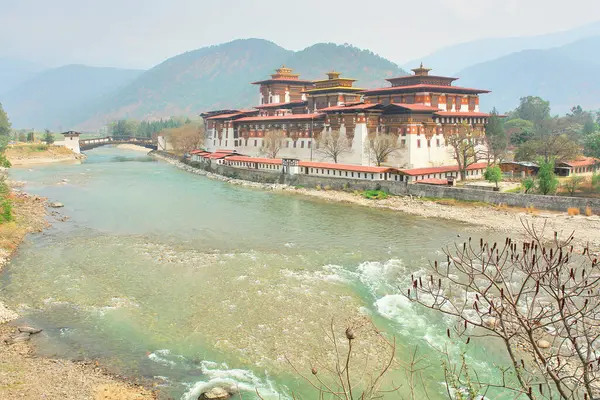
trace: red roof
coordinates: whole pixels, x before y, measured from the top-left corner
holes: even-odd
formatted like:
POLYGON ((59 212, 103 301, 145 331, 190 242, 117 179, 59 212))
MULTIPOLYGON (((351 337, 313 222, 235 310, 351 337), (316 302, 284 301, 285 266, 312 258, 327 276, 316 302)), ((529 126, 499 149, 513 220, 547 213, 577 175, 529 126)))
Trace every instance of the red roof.
POLYGON ((238 116, 245 115, 245 113, 243 112, 235 112, 237 113, 223 114, 217 115, 205 118, 208 120, 225 119, 229 119, 238 116))
MULTIPOLYGON (((458 172, 458 168, 457 164, 452 166, 445 166, 425 168, 403 169, 399 170, 401 174, 412 176, 416 176, 432 174, 450 172, 458 172)), ((487 163, 475 163, 466 168, 469 170, 483 169, 487 167, 487 163)))
POLYGON ((422 104, 418 104, 398 103, 392 103, 389 105, 396 106, 408 109, 412 111, 428 111, 433 112, 441 110, 437 107, 429 106, 422 104))
POLYGON ((435 85, 429 84, 417 84, 415 85, 401 86, 397 86, 381 88, 371 89, 363 91, 362 93, 367 94, 374 94, 380 92, 398 91, 401 92, 405 91, 412 92, 419 90, 422 91, 429 91, 427 90, 446 92, 460 92, 483 93, 489 93, 489 90, 469 88, 454 86, 435 85))
POLYGON ((313 82, 309 80, 305 80, 294 78, 289 78, 281 77, 279 78, 272 78, 260 81, 253 82, 250 84, 257 84, 274 83, 282 81, 285 82, 293 82, 297 83, 313 85, 313 82))
POLYGON ((420 184, 440 185, 444 185, 444 186, 448 185, 448 180, 444 179, 432 178, 428 178, 426 179, 419 180, 414 182, 420 184))
POLYGON ((298 166, 313 168, 331 169, 349 171, 357 172, 376 173, 383 173, 393 171, 396 169, 390 167, 386 167, 366 166, 345 164, 327 163, 320 162, 300 161, 298 166))
POLYGON ((489 117, 490 115, 489 113, 477 112, 471 112, 451 111, 440 111, 435 113, 437 116, 452 117, 489 117))
POLYGON ((232 156, 234 155, 231 153, 224 153, 217 152, 210 154, 206 155, 207 158, 212 159, 221 159, 232 156))
POLYGON ((598 159, 591 157, 582 157, 578 159, 573 161, 572 161, 565 162, 561 163, 571 167, 575 167, 592 166, 598 164, 600 164, 600 159, 598 159))
POLYGON ((257 109, 275 108, 279 108, 287 106, 302 105, 306 104, 308 102, 306 101, 292 101, 294 102, 278 103, 274 103, 264 104, 257 106, 253 107, 257 109))
POLYGON ((250 122, 273 121, 299 120, 316 119, 320 119, 324 117, 324 114, 292 114, 281 116, 265 116, 247 117, 241 118, 236 120, 236 122, 250 122))
POLYGON ((359 110, 373 108, 377 107, 381 107, 381 104, 375 103, 352 103, 348 105, 334 106, 332 106, 321 109, 318 111, 334 111, 355 110, 359 110))
POLYGON ((280 159, 262 158, 258 158, 243 156, 232 156, 227 158, 227 161, 246 162, 260 163, 267 164, 282 164, 282 160, 280 159))
POLYGON ((201 154, 210 154, 209 152, 204 150, 199 149, 197 150, 193 150, 189 153, 192 155, 201 154))

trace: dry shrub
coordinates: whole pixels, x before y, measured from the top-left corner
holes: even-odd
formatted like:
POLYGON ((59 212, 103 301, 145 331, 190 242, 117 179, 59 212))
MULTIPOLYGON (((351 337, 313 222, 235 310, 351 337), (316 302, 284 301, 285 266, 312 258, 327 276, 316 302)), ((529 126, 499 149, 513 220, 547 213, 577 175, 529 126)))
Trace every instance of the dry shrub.
POLYGON ((588 216, 588 217, 593 215, 593 212, 590 206, 586 206, 585 211, 585 215, 588 216))
POLYGON ((580 215, 580 209, 576 207, 569 207, 567 211, 569 216, 573 216, 580 215))
POLYGON ((532 205, 528 205, 530 206, 526 207, 526 211, 528 214, 535 215, 536 215, 540 212, 532 205))

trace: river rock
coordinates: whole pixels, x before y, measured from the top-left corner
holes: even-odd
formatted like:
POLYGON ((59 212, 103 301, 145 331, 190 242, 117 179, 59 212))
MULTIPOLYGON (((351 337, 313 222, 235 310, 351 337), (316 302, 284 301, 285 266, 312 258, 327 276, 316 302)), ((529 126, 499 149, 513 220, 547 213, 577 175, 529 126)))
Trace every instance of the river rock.
POLYGON ((5 340, 6 343, 10 345, 21 342, 24 342, 30 340, 31 336, 28 332, 22 332, 18 334, 9 338, 10 339, 5 340))
POLYGON ((539 348, 544 349, 550 348, 551 346, 550 342, 549 342, 545 340, 538 340, 537 344, 539 348))
POLYGON ((28 326, 24 326, 22 327, 18 327, 18 331, 23 333, 36 334, 41 332, 42 330, 42 329, 30 327, 28 326))
POLYGON ((231 397, 230 393, 228 392, 224 389, 220 387, 214 387, 208 391, 201 394, 198 400, 225 400, 231 397))
POLYGON ((55 208, 60 208, 64 207, 64 204, 63 204, 59 202, 51 202, 49 205, 50 207, 55 208))

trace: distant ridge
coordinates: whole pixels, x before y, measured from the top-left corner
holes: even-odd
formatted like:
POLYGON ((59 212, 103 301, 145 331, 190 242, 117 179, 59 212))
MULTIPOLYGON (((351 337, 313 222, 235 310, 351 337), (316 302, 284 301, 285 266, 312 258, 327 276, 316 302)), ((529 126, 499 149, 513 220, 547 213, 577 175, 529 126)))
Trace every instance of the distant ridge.
POLYGON ((437 73, 445 75, 453 75, 472 65, 489 61, 517 52, 530 49, 547 49, 568 44, 585 38, 600 35, 600 21, 563 31, 540 35, 520 37, 494 38, 481 39, 445 47, 430 54, 411 61, 403 65, 406 70, 421 62, 436 69, 437 73))
POLYGON ((0 96, 0 99, 15 128, 50 128, 57 129, 64 125, 65 121, 63 115, 82 103, 87 102, 129 83, 139 76, 144 71, 112 68, 91 67, 82 65, 68 65, 63 67, 47 70, 20 84, 0 96))
POLYGON ((580 105, 586 109, 600 109, 600 54, 597 50, 600 46, 600 36, 587 38, 559 47, 542 50, 525 50, 490 61, 474 65, 461 71, 457 75, 465 85, 480 86, 490 89, 492 93, 482 97, 482 109, 489 110, 494 106, 503 112, 513 109, 518 105, 520 97, 531 95, 538 96, 550 101, 553 113, 565 113, 573 106, 580 105))

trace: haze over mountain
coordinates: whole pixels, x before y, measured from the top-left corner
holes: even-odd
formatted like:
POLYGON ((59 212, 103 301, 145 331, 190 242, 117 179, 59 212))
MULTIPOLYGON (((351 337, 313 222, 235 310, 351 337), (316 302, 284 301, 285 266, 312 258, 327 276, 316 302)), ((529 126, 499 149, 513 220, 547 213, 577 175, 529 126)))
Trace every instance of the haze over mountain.
POLYGON ((4 93, 21 83, 31 78, 44 69, 43 66, 30 62, 21 60, 6 58, 0 58, 0 94, 4 93))
POLYGON ((513 109, 519 104, 519 98, 530 95, 539 96, 550 101, 553 113, 564 113, 577 104, 587 109, 600 109, 600 80, 597 75, 600 70, 600 54, 597 50, 600 46, 600 36, 594 36, 564 46, 543 50, 524 50, 493 60, 471 66, 456 74, 460 79, 460 85, 489 89, 493 92, 482 97, 482 109, 489 111, 494 105, 501 113, 513 109))
POLYGON ((340 46, 333 44, 317 44, 298 52, 289 51, 269 41, 258 39, 244 39, 192 51, 172 58, 147 71, 132 83, 95 101, 88 103, 72 112, 71 123, 81 129, 96 129, 110 121, 119 118, 151 119, 176 115, 196 115, 205 110, 238 107, 250 107, 258 104, 258 88, 250 83, 265 78, 282 64, 290 67, 303 78, 310 79, 325 78, 325 73, 334 69, 340 70, 344 76, 358 79, 357 85, 371 86, 384 84, 384 78, 406 74, 397 65, 370 52, 350 46, 340 46))
POLYGON ((421 62, 430 67, 435 69, 437 74, 448 75, 453 75, 472 65, 485 62, 527 49, 546 49, 568 44, 575 41, 589 37, 600 35, 600 21, 573 29, 541 35, 517 37, 491 38, 481 39, 446 47, 427 55, 404 64, 403 67, 408 69, 421 62))
POLYGON ((24 82, 14 87, 6 93, 0 95, 0 100, 9 116, 14 128, 35 128, 39 129, 48 128, 60 128, 63 123, 65 115, 76 106, 110 92, 132 81, 143 72, 139 70, 126 70, 114 68, 102 68, 79 65, 70 65, 47 70, 24 82))

